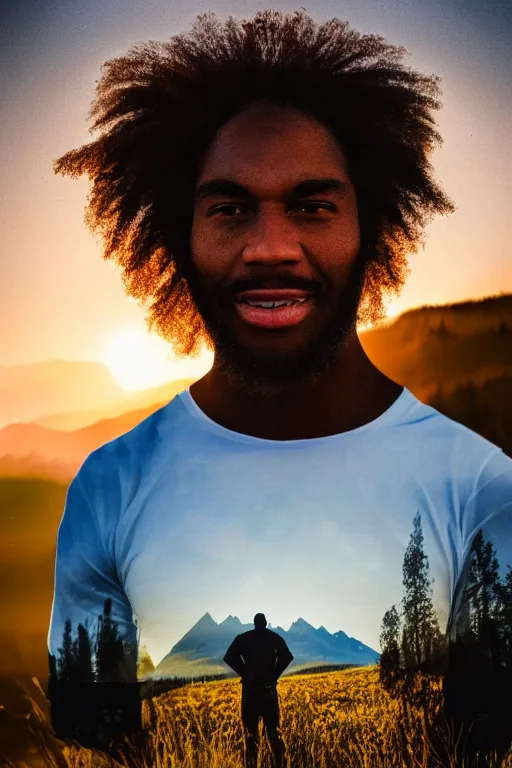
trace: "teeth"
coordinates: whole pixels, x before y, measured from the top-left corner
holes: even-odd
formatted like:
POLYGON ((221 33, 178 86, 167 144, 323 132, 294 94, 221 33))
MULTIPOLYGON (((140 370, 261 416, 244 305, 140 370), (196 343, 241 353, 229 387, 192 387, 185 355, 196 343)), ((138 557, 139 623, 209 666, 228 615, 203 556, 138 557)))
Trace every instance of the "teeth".
POLYGON ((284 300, 272 302, 272 301, 265 302, 261 301, 259 302, 255 301, 245 300, 245 303, 254 306, 270 309, 282 306, 289 306, 296 303, 300 303, 306 300, 306 297, 290 300, 284 300))

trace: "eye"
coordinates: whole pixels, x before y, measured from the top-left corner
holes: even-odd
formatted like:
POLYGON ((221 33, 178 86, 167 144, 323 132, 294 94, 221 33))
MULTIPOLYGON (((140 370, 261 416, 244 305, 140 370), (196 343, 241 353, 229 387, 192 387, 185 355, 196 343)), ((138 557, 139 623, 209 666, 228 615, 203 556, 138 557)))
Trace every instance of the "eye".
MULTIPOLYGON (((209 211, 208 216, 214 216, 218 214, 226 218, 238 218, 248 211, 241 206, 234 204, 223 204, 214 208, 209 211), (241 212, 237 215, 234 213, 237 211, 241 212)), ((336 208, 331 204, 311 201, 302 203, 293 207, 292 210, 305 210, 306 212, 314 215, 318 209, 332 212, 336 208)))
MULTIPOLYGON (((315 202, 306 202, 296 206, 296 209, 310 209, 312 208, 317 209, 321 209, 325 210, 330 211, 334 210, 334 206, 330 204, 315 202)), ((311 212, 313 211, 308 211, 311 212)))
POLYGON ((241 206, 233 204, 225 205, 219 206, 213 209, 209 212, 209 217, 218 213, 223 213, 229 217, 233 217, 228 212, 231 211, 238 210, 243 212, 243 208, 241 206))

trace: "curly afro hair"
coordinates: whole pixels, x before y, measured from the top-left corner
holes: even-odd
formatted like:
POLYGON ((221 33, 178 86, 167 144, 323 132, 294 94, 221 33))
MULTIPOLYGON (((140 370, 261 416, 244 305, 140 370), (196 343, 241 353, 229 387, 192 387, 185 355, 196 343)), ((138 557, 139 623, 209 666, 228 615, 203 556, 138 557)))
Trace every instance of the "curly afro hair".
POLYGON ((220 126, 255 101, 263 100, 300 109, 325 125, 343 148, 357 196, 362 247, 366 266, 364 288, 357 320, 374 323, 384 315, 383 295, 400 292, 408 273, 407 256, 423 244, 424 225, 436 214, 451 213, 455 207, 433 179, 429 154, 442 142, 431 113, 439 107, 439 77, 419 74, 401 64, 405 49, 387 44, 381 36, 359 34, 337 18, 317 25, 305 12, 284 13, 264 9, 249 20, 219 20, 212 11, 198 16, 189 33, 172 36, 168 42, 150 42, 133 47, 125 56, 105 62, 88 118, 92 120, 91 133, 99 130, 99 138, 62 156, 54 165, 55 172, 76 177, 87 174, 92 183, 85 220, 90 229, 103 237, 105 259, 113 258, 120 268, 126 292, 144 304, 151 300, 145 321, 173 346, 176 355, 198 354, 203 343, 212 350, 213 344, 191 293, 190 233, 193 217, 195 186, 202 158, 220 126))

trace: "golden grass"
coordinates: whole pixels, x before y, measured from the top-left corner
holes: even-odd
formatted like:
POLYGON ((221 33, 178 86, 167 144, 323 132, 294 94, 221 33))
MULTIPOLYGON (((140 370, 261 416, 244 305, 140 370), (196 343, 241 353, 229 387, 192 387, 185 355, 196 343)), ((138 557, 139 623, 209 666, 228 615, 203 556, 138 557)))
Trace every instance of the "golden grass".
MULTIPOLYGON (((377 667, 314 674, 285 677, 278 683, 281 711, 281 730, 287 753, 286 768, 428 768, 435 766, 459 768, 459 764, 445 755, 437 761, 428 750, 428 727, 441 702, 440 681, 430 680, 425 706, 406 705, 401 698, 390 697, 379 683, 377 667)), ((243 768, 243 736, 240 718, 240 685, 237 679, 185 686, 143 702, 143 719, 149 734, 148 744, 142 752, 128 746, 122 748, 123 757, 118 761, 96 752, 54 740, 54 749, 47 751, 48 765, 57 768, 108 768, 121 765, 133 768, 243 768)), ((271 767, 267 742, 263 738, 259 764, 261 768, 271 767)), ((40 714, 41 739, 49 728, 40 714)), ((504 768, 512 768, 512 759, 503 762, 504 768)), ((444 740, 450 752, 450 734, 444 740)))

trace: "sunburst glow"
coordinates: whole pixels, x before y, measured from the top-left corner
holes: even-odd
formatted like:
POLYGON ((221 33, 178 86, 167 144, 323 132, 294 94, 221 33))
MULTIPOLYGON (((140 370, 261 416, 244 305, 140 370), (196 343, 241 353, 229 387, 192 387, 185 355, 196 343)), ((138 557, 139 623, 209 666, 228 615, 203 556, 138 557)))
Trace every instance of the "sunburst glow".
POLYGON ((403 311, 399 300, 392 300, 387 303, 386 312, 386 316, 388 319, 393 318, 399 315, 403 311))
POLYGON ((207 372, 213 363, 213 355, 205 347, 198 358, 179 358, 175 357, 169 344, 159 337, 137 329, 124 329, 112 334, 106 341, 104 346, 103 361, 119 384, 127 391, 141 390, 159 386, 174 380, 185 378, 199 378, 207 372))

